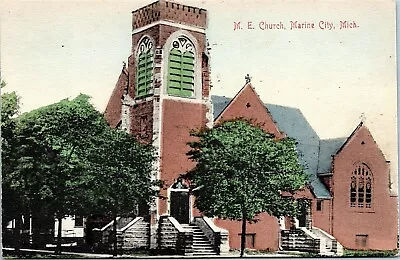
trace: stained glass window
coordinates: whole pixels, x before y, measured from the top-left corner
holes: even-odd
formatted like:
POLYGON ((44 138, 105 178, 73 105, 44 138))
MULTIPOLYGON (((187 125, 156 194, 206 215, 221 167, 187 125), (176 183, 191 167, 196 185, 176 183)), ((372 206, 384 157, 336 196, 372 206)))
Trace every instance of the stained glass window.
POLYGON ((371 208, 372 198, 372 175, 369 169, 365 164, 360 164, 362 165, 357 166, 352 173, 350 187, 350 207, 371 208))

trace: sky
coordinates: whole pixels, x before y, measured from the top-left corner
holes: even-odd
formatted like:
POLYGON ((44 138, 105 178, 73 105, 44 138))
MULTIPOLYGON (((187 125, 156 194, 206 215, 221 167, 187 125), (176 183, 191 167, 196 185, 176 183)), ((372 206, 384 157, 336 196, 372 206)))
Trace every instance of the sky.
MULTIPOLYGON (((231 1, 213 0, 182 0, 178 2, 208 9, 208 23, 207 36, 211 49, 211 64, 212 94, 233 97, 245 83, 245 75, 250 74, 252 83, 263 102, 299 108, 320 138, 333 138, 349 136, 363 116, 367 125, 388 160, 392 161, 393 179, 397 176, 397 98, 396 73, 395 5, 393 1, 368 1, 252 0, 235 0, 231 1), (266 29, 264 24, 281 24, 285 29, 266 29), (239 22, 242 29, 234 29, 239 22), (341 22, 348 27, 340 29, 341 22)), ((10 0, 0 0, 0 46, 1 76, 7 83, 6 91, 17 91, 21 98, 21 111, 25 112, 82 93, 90 95, 93 103, 100 111, 104 111, 109 97, 121 72, 123 61, 127 61, 131 51, 131 11, 153 2, 141 0, 81 0, 77 1, 51 0, 32 1, 10 0)))

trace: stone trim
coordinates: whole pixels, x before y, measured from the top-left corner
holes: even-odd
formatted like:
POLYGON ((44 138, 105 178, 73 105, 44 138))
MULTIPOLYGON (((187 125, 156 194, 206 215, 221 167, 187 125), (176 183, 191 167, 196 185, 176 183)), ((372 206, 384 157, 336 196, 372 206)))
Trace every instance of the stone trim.
POLYGON ((206 31, 204 28, 200 28, 193 26, 181 24, 173 22, 165 21, 157 21, 152 23, 141 27, 137 29, 132 30, 132 35, 146 30, 152 27, 159 25, 165 25, 180 28, 180 29, 192 31, 201 33, 205 34, 205 30, 206 31))
MULTIPOLYGON (((143 217, 137 217, 131 221, 123 227, 117 230, 117 243, 118 251, 130 251, 141 248, 149 248, 149 223, 144 221, 143 217)), ((101 252, 109 252, 113 249, 112 236, 114 234, 114 230, 112 229, 113 221, 109 223, 101 229, 97 228, 93 229, 94 242, 94 250, 101 252)), ((122 217, 117 217, 117 223, 121 218, 122 217)))
POLYGON ((143 217, 136 217, 133 221, 129 222, 126 226, 121 229, 117 230, 118 249, 124 251, 130 251, 141 248, 149 248, 149 223, 144 221, 143 217))
POLYGON ((162 215, 164 216, 160 216, 158 232, 158 249, 161 254, 176 254, 188 256, 189 255, 193 255, 193 233, 184 229, 175 218, 171 217, 167 215, 162 215))
POLYGON ((120 229, 117 229, 117 231, 123 232, 127 230, 129 228, 134 225, 141 220, 143 220, 143 217, 137 217, 130 222, 124 227, 120 229))
POLYGON ((163 55, 162 70, 162 82, 160 92, 162 98, 184 100, 197 100, 201 102, 202 96, 202 84, 201 77, 202 79, 201 68, 201 47, 200 47, 197 39, 188 31, 183 30, 179 30, 170 34, 163 47, 162 51, 163 55), (168 70, 170 50, 173 42, 175 40, 182 36, 188 38, 193 45, 194 53, 194 91, 192 97, 182 97, 170 95, 168 93, 168 70))
POLYGON ((302 229, 286 230, 281 230, 282 248, 283 250, 306 251, 304 252, 320 253, 321 247, 321 242, 319 238, 314 234, 310 232, 305 232, 303 228, 302 229))
POLYGON ((210 218, 206 217, 195 217, 193 223, 197 225, 202 231, 214 247, 214 249, 217 253, 218 254, 225 254, 229 253, 229 233, 227 230, 217 227, 210 218))
MULTIPOLYGON (((325 244, 327 247, 328 248, 337 255, 339 256, 343 255, 343 248, 341 244, 331 235, 323 230, 317 227, 312 227, 312 232, 313 232, 323 240, 320 241, 324 240, 326 241, 325 244)), ((321 246, 321 252, 326 251, 325 249, 327 249, 321 246)))
POLYGON ((206 125, 208 128, 212 128, 214 126, 214 122, 213 118, 214 110, 211 100, 212 99, 208 97, 206 98, 203 97, 203 99, 205 102, 207 108, 206 117, 207 121, 206 125))
MULTIPOLYGON (((95 231, 102 231, 102 232, 106 230, 110 227, 112 227, 114 220, 112 220, 112 221, 107 224, 107 225, 100 229, 96 228, 92 229, 95 231)), ((118 222, 120 218, 121 217, 116 217, 116 221, 118 222)))

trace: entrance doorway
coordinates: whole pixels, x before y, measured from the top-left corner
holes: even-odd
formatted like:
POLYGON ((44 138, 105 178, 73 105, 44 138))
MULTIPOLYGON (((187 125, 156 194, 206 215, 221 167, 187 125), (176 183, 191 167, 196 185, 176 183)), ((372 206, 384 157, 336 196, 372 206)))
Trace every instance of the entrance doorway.
POLYGON ((184 224, 190 224, 190 198, 188 186, 184 184, 182 179, 178 179, 178 181, 171 186, 170 191, 169 198, 169 202, 170 216, 175 218, 179 223, 184 224))
POLYGON ((311 201, 307 199, 299 199, 298 202, 298 204, 300 208, 300 213, 298 217, 297 216, 299 223, 298 222, 299 227, 302 227, 311 228, 312 225, 311 220, 311 201))
POLYGON ((189 192, 187 191, 172 191, 171 189, 170 198, 170 215, 175 218, 178 222, 184 224, 188 224, 190 216, 189 215, 189 192))

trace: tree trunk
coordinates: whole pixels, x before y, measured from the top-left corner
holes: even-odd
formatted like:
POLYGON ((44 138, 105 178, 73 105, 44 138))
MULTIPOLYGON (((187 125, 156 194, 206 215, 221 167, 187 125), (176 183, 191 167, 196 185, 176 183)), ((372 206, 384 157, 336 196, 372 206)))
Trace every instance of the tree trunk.
POLYGON ((22 222, 22 215, 20 214, 19 213, 17 217, 15 220, 15 235, 14 233, 15 241, 15 249, 16 255, 20 256, 20 251, 22 242, 21 240, 22 222))
POLYGON ((246 240, 246 228, 247 216, 245 208, 243 208, 242 211, 242 223, 241 240, 241 246, 240 257, 243 257, 245 248, 246 240))
POLYGON ((57 243, 55 253, 57 254, 61 254, 62 248, 61 250, 62 229, 62 220, 63 218, 60 214, 58 217, 57 215, 58 224, 57 241, 57 243))
POLYGON ((116 257, 118 252, 117 251, 117 228, 116 213, 113 213, 113 256, 116 257))

